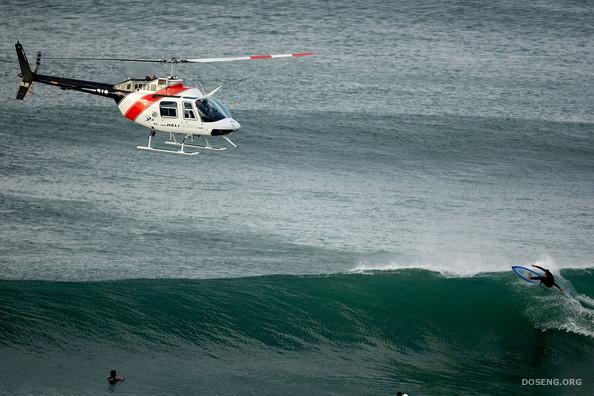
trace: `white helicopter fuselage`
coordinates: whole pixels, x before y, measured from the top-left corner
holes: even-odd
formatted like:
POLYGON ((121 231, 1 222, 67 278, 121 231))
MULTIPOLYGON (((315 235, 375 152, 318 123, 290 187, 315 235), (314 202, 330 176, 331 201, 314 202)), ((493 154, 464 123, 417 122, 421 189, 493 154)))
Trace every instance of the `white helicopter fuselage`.
POLYGON ((229 112, 223 104, 212 97, 212 93, 206 94, 198 88, 188 87, 179 79, 157 78, 153 80, 128 80, 116 85, 116 88, 129 92, 118 104, 119 111, 131 121, 158 132, 180 134, 187 136, 225 136, 240 129, 240 124, 232 118, 229 112))
POLYGON ((197 155, 199 150, 224 151, 224 147, 211 146, 207 137, 217 135, 234 147, 239 148, 228 136, 241 128, 240 124, 234 120, 225 105, 213 97, 220 87, 208 93, 197 87, 193 88, 185 85, 182 80, 176 78, 175 66, 180 63, 205 63, 272 59, 311 56, 312 52, 302 52, 282 54, 255 55, 236 57, 180 59, 174 57, 168 60, 160 59, 100 58, 54 58, 67 59, 164 63, 170 64, 171 72, 167 78, 157 78, 154 74, 143 79, 129 79, 117 84, 113 84, 48 75, 38 73, 42 53, 38 52, 34 70, 30 66, 22 45, 18 40, 15 46, 21 72, 21 80, 16 96, 16 100, 23 100, 34 82, 51 85, 66 90, 72 90, 110 98, 114 100, 123 116, 136 123, 150 129, 147 146, 136 146, 138 150, 185 155, 197 155), (152 146, 156 132, 169 133, 169 139, 162 143, 179 147, 176 151, 152 146), (181 143, 177 141, 176 135, 182 135, 181 143), (205 142, 199 144, 198 139, 205 142))

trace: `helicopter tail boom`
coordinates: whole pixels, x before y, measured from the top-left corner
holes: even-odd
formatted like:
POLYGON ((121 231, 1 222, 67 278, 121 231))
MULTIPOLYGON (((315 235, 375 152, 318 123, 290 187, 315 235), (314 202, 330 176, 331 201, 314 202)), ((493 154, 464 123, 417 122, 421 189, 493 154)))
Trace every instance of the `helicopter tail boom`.
POLYGON ((18 41, 15 45, 21 71, 20 75, 22 78, 16 98, 22 100, 30 90, 33 82, 37 82, 50 85, 56 86, 64 90, 73 90, 111 98, 118 102, 123 98, 127 92, 123 92, 115 88, 113 84, 102 83, 91 81, 81 80, 38 74, 37 71, 40 61, 40 53, 38 56, 35 71, 32 71, 22 46, 18 41))
POLYGON ((96 82, 83 80, 79 80, 61 77, 34 74, 34 81, 41 83, 56 86, 64 90, 74 90, 91 94, 113 98, 118 104, 125 94, 114 88, 114 85, 110 84, 96 82))

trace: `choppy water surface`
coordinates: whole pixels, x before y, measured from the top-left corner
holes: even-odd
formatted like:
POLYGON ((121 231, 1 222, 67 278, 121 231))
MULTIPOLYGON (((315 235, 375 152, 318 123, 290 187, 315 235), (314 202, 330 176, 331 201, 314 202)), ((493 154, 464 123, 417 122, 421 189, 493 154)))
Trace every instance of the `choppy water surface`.
POLYGON ((592 394, 594 379, 584 367, 591 367, 594 342, 592 268, 594 261, 594 120, 593 31, 594 7, 586 2, 376 2, 223 2, 200 4, 78 2, 22 3, 1 3, 2 25, 0 148, 0 394, 96 394, 108 390, 103 379, 113 365, 129 378, 116 392, 135 394, 186 393, 219 394, 392 394, 401 389, 413 394, 592 394), (31 61, 42 50, 41 73, 113 83, 152 72, 166 74, 167 67, 44 59, 53 56, 135 57, 141 58, 206 57, 313 51, 312 58, 205 65, 180 65, 177 75, 210 88, 223 83, 219 96, 243 127, 234 138, 242 149, 183 158, 138 152, 134 146, 145 142, 148 131, 122 118, 112 100, 39 86, 22 102, 13 99, 18 86, 15 41, 20 39, 31 61), (553 269, 570 296, 527 286, 506 272, 510 265, 536 263, 553 269), (522 387, 521 378, 582 378, 581 387, 522 387))

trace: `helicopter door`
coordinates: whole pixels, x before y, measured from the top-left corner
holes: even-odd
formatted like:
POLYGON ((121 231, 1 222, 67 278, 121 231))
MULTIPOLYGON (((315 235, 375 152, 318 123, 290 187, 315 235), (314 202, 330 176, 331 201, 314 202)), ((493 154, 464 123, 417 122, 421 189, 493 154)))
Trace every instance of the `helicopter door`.
POLYGON ((197 115, 196 109, 193 107, 193 103, 190 101, 183 101, 182 105, 183 107, 183 125, 187 132, 200 134, 203 129, 202 121, 197 115))
POLYGON ((181 115, 179 114, 178 103, 175 101, 161 101, 158 108, 160 117, 157 120, 155 112, 153 112, 154 126, 159 130, 165 132, 170 132, 183 133, 183 131, 180 131, 181 127, 181 123, 180 121, 181 115))

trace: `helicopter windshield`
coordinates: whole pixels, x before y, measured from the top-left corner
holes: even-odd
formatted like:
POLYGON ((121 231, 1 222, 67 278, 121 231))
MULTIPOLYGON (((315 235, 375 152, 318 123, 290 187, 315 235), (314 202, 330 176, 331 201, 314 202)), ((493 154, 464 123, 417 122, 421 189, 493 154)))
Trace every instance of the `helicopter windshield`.
POLYGON ((196 106, 203 122, 211 122, 218 121, 222 119, 231 117, 229 110, 219 101, 213 98, 204 98, 196 101, 196 106))

